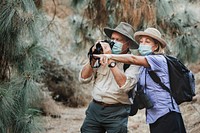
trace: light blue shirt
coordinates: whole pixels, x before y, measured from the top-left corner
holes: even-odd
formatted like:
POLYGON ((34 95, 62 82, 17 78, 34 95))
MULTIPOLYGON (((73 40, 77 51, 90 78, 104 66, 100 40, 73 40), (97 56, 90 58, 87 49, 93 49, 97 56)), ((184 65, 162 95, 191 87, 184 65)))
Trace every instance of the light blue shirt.
POLYGON ((146 94, 149 96, 152 101, 154 105, 154 107, 146 110, 146 122, 149 124, 153 123, 159 118, 171 111, 180 112, 179 108, 174 99, 173 100, 174 105, 175 109, 173 109, 171 101, 171 98, 170 93, 169 93, 165 90, 158 84, 153 81, 148 73, 148 71, 153 70, 160 78, 162 83, 163 83, 168 87, 170 86, 169 82, 168 69, 167 62, 164 56, 162 55, 147 55, 149 56, 145 56, 150 66, 149 68, 141 67, 140 70, 140 83, 143 88, 144 89, 146 94), (146 80, 146 89, 145 86, 145 78, 146 80))

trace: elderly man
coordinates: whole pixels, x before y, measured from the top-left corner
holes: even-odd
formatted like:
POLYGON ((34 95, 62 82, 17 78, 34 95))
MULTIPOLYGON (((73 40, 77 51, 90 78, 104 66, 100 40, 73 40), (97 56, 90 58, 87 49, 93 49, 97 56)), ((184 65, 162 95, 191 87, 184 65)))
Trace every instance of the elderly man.
MULTIPOLYGON (((82 83, 88 83, 93 81, 93 88, 92 95, 93 99, 89 105, 86 111, 86 117, 81 128, 81 133, 127 133, 127 128, 128 118, 130 110, 130 105, 131 103, 128 96, 128 92, 133 89, 136 84, 138 80, 139 72, 139 66, 131 65, 127 68, 125 64, 113 61, 114 60, 109 60, 107 65, 101 65, 97 68, 93 66, 98 62, 94 57, 90 62, 83 66, 82 70, 80 71, 79 80, 82 83)), ((110 52, 109 44, 104 42, 99 41, 102 47, 104 54, 116 54, 125 54, 130 53, 129 47, 130 48, 134 49, 138 48, 138 45, 133 38, 134 33, 131 25, 122 21, 115 29, 109 28, 104 28, 104 33, 114 42, 110 52)), ((93 52, 96 48, 96 44, 92 49, 93 52)))

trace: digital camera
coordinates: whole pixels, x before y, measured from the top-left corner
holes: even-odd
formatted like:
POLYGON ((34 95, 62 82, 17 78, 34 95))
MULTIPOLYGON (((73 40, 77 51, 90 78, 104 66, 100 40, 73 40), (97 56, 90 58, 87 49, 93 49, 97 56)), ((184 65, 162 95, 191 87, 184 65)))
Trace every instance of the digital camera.
POLYGON ((96 49, 91 53, 94 54, 103 54, 103 49, 100 42, 108 43, 108 45, 109 43, 111 50, 114 44, 114 42, 109 40, 104 40, 102 41, 101 41, 96 44, 96 49))
POLYGON ((92 56, 94 55, 92 54, 105 54, 103 53, 103 49, 101 43, 101 42, 108 43, 108 45, 109 43, 111 50, 114 44, 115 44, 114 41, 106 40, 102 40, 104 41, 101 41, 96 44, 96 47, 93 52, 92 49, 94 46, 94 45, 91 47, 88 53, 88 56, 90 60, 90 64, 93 68, 97 68, 100 67, 101 63, 100 65, 100 58, 92 56), (94 65, 96 66, 92 65, 92 59, 93 59, 97 60, 96 65, 94 65))

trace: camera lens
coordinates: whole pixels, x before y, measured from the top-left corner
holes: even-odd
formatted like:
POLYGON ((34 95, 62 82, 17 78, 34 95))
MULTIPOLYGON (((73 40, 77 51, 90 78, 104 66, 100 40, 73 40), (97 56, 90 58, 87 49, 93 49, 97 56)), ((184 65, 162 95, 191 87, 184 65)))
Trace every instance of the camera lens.
POLYGON ((153 103, 149 97, 145 92, 144 94, 144 91, 141 86, 142 85, 137 84, 137 87, 136 96, 138 100, 137 99, 138 103, 138 108, 141 109, 145 108, 149 109, 153 107, 154 106, 153 103))

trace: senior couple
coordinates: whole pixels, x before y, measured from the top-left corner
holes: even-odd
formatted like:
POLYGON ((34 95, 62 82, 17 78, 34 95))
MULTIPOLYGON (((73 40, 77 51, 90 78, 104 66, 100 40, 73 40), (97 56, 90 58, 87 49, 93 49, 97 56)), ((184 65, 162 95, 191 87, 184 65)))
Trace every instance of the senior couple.
MULTIPOLYGON (((148 71, 152 70, 155 71, 165 85, 169 87, 169 79, 167 62, 164 56, 162 55, 167 44, 165 40, 162 37, 161 33, 155 28, 148 28, 143 31, 138 31, 134 33, 132 26, 122 21, 118 26, 113 29, 108 27, 104 28, 104 32, 114 43, 112 49, 108 43, 99 41, 95 44, 100 43, 103 49, 103 54, 93 56, 83 67, 80 72, 79 79, 80 83, 86 83, 93 82, 92 99, 86 111, 86 116, 81 128, 81 133, 127 133, 128 129, 127 127, 131 101, 129 100, 128 93, 131 89, 135 87, 138 82, 153 103, 153 107, 149 109, 146 109, 146 121, 149 125, 150 133, 186 133, 179 107, 173 98, 174 107, 173 108, 170 94, 154 82, 150 77, 148 71), (138 55, 135 55, 130 52, 130 49, 138 49, 138 55), (100 58, 100 66, 97 68, 93 65, 98 62, 97 58, 100 58), (131 64, 125 68, 126 64, 131 64)), ((96 45, 93 45, 92 51, 96 50, 96 45)))

